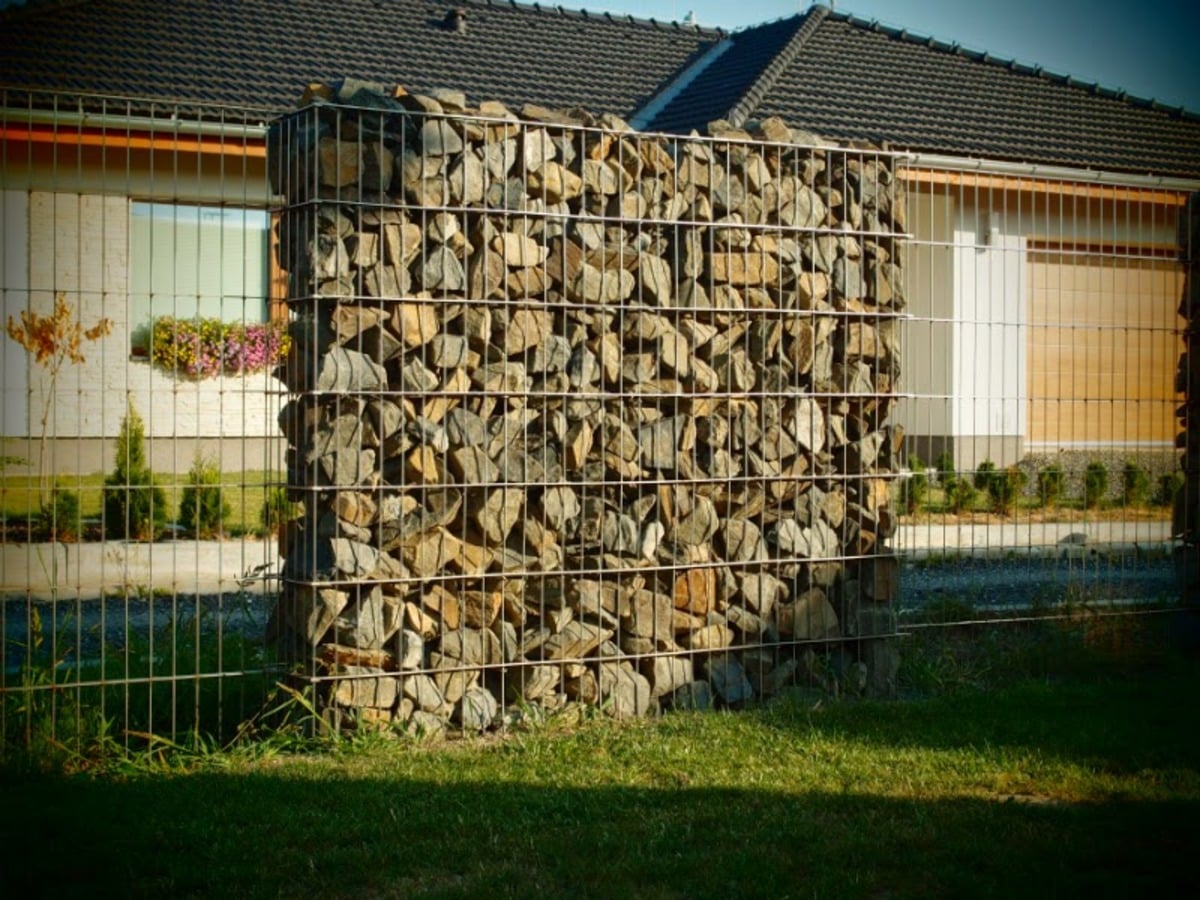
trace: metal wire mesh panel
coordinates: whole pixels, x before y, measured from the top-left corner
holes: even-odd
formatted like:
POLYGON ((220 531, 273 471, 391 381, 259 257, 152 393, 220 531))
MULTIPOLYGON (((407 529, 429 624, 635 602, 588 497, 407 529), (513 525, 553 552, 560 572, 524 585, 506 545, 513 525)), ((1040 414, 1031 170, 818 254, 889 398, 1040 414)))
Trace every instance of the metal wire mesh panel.
POLYGON ((894 658, 859 637, 890 634, 896 567, 885 545, 896 524, 890 497, 902 439, 885 421, 895 399, 899 357, 896 323, 905 304, 899 250, 906 206, 891 154, 802 144, 780 121, 713 139, 669 139, 635 133, 617 119, 551 114, 520 121, 496 103, 468 112, 417 98, 356 97, 353 105, 317 105, 291 115, 272 134, 273 177, 286 202, 280 222, 294 349, 286 379, 292 397, 279 418, 288 442, 288 488, 305 509, 285 540, 284 590, 272 631, 304 666, 331 717, 342 722, 474 729, 578 700, 623 717, 665 706, 738 705, 810 678, 887 691, 895 676, 894 658))
POLYGON ((1184 482, 1180 451, 1187 445, 1175 413, 1186 397, 1178 374, 1186 324, 1183 291, 1189 251, 1182 211, 1189 192, 1187 184, 1000 164, 908 161, 901 176, 909 186, 911 308, 904 339, 905 398, 895 416, 907 432, 909 476, 902 491, 904 512, 895 545, 910 563, 905 572, 905 613, 915 618, 1018 614, 1080 606, 1175 606, 1179 596, 1171 559, 1183 530, 1172 524, 1172 510, 1184 482))
POLYGON ((3 385, 0 579, 2 583, 0 669, 4 745, 55 746, 78 752, 152 732, 168 740, 192 730, 220 736, 261 706, 270 661, 260 640, 278 566, 267 484, 279 480, 272 369, 286 349, 279 285, 271 260, 264 126, 254 111, 158 105, 113 99, 4 92, 0 94, 0 215, 4 224, 0 276, 6 333, 0 344, 3 385))

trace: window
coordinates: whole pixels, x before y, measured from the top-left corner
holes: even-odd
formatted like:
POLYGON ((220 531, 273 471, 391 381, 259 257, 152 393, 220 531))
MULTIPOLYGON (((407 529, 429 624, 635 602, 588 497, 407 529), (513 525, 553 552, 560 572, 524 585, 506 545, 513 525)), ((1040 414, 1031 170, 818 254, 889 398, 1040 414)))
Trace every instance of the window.
POLYGON ((271 272, 268 258, 269 216, 265 210, 142 202, 133 202, 131 210, 130 247, 130 307, 133 354, 147 355, 152 320, 165 316, 180 318, 214 318, 229 322, 261 322, 267 320, 271 272))

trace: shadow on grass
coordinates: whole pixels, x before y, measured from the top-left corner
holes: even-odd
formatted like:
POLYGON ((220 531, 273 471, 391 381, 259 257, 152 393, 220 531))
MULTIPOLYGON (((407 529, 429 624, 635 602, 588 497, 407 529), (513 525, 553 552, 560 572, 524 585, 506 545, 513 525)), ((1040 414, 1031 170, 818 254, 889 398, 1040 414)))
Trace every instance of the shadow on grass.
MULTIPOLYGON (((991 693, 970 689, 915 702, 834 704, 818 711, 803 703, 781 703, 735 716, 681 717, 638 729, 582 728, 557 742, 534 740, 432 752, 402 749, 379 756, 262 760, 245 771, 98 779, 1 775, 0 896, 475 897, 866 897, 1167 897, 1200 895, 1200 808, 1194 774, 1200 770, 1200 729, 1193 706, 1200 665, 1186 659, 1167 667, 1081 680, 1023 680, 991 693), (1039 796, 995 798, 1000 770, 1019 783, 1038 785, 1044 759, 1077 764, 1088 776, 1079 795, 1103 800, 1074 804, 1039 796), (911 757, 889 751, 982 748, 988 753, 970 754, 979 772, 942 774, 941 765, 959 766, 959 754, 922 762, 929 796, 891 797, 891 765, 899 785, 911 757), (868 768, 846 763, 842 790, 795 775, 809 764, 838 772, 837 754, 857 745, 882 748, 868 768), (703 785, 685 778, 711 761, 714 772, 703 785), (1097 773, 1131 773, 1127 779, 1092 778, 1097 773)), ((1056 797, 1071 796, 1073 773, 1050 766, 1056 797)))
POLYGON ((0 882, 4 896, 123 896, 612 897, 845 897, 1196 896, 1199 802, 1120 802, 1057 806, 966 798, 924 802, 848 794, 701 789, 577 788, 298 776, 284 773, 214 774, 115 781, 50 779, 2 783, 7 811, 0 832, 7 859, 0 882))
POLYGON ((1133 673, 1084 681, 1025 680, 999 691, 967 689, 915 702, 848 702, 815 714, 810 706, 797 703, 778 704, 750 713, 765 725, 792 733, 814 729, 829 737, 882 747, 945 750, 983 747, 1027 753, 1113 772, 1135 772, 1145 768, 1182 767, 1200 771, 1200 719, 1195 715, 1196 689, 1200 682, 1200 665, 1193 660, 1167 672, 1133 673))

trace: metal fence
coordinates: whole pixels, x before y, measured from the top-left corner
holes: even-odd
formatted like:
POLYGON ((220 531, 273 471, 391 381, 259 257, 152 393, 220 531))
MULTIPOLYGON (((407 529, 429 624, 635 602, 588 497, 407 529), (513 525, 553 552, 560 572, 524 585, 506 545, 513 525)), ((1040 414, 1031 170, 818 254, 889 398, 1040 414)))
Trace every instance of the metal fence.
POLYGON ((261 639, 278 573, 276 523, 287 507, 268 487, 282 478, 271 365, 280 351, 279 290, 269 251, 272 238, 262 111, 168 106, 111 98, 0 93, 0 216, 3 220, 0 283, 7 334, 0 341, 4 419, 0 476, 0 579, 2 583, 0 681, 5 746, 47 740, 77 750, 101 739, 129 743, 136 732, 172 737, 194 730, 223 734, 260 708, 273 662, 261 639))
POLYGON ((931 602, 944 617, 1023 615, 1082 604, 1091 608, 1175 608, 1181 593, 1175 566, 1184 532, 1196 527, 1181 501, 1187 435, 1179 417, 1188 387, 1182 360, 1186 324, 1185 278, 1195 243, 1185 211, 1195 184, 999 164, 985 167, 966 161, 913 158, 906 169, 912 220, 908 272, 927 305, 913 310, 904 334, 906 398, 896 416, 908 431, 910 479, 903 498, 906 516, 896 538, 897 551, 906 557, 904 614, 914 620, 927 619, 931 602), (930 563, 955 558, 953 568, 930 563))
POLYGON ((588 698, 641 705, 642 678, 656 707, 687 686, 734 676, 711 662, 736 649, 752 695, 777 681, 855 685, 870 634, 938 622, 1021 618, 1083 606, 1137 612, 1178 608, 1171 558, 1190 517, 1170 515, 1180 478, 1184 274, 1195 250, 1183 208, 1192 185, 995 165, 982 172, 952 160, 828 148, 789 149, 768 139, 671 142, 611 134, 601 124, 507 123, 449 116, 427 140, 424 119, 403 116, 354 132, 334 113, 311 110, 278 130, 269 182, 266 112, 0 92, 0 282, 9 334, 4 338, 0 690, 5 748, 46 740, 80 751, 106 741, 142 745, 147 735, 234 734, 296 665, 350 720, 410 720, 417 709, 462 724, 466 689, 486 686, 502 711, 588 698), (322 380, 328 341, 380 362, 386 383, 346 388, 322 380), (356 456, 315 450, 312 430, 352 412, 375 438, 355 437, 356 456), (387 533, 362 499, 435 524, 437 546, 387 533), (790 240, 796 259, 750 283, 715 274, 709 255, 785 262, 790 240), (707 172, 703 201, 664 197, 661 182, 686 159, 707 172), (700 551, 671 542, 700 495, 717 513, 700 551), (523 474, 466 473, 473 442, 523 474), (565 285, 570 239, 604 277, 565 285), (353 542, 397 563, 385 576, 362 570, 353 542), (810 188, 824 212, 795 213, 795 187, 810 188), (383 168, 438 195, 395 191, 383 168), (288 353, 301 363, 291 381, 270 371, 288 353), (899 560, 895 596, 877 575, 899 560), (558 470, 529 474, 551 447, 558 470), (862 172, 887 172, 865 198, 862 172), (280 535, 296 564, 283 579, 280 535), (463 658, 476 631, 484 660, 463 658), (884 627, 856 612, 882 606, 884 627), (519 385, 504 364, 527 366, 519 385))

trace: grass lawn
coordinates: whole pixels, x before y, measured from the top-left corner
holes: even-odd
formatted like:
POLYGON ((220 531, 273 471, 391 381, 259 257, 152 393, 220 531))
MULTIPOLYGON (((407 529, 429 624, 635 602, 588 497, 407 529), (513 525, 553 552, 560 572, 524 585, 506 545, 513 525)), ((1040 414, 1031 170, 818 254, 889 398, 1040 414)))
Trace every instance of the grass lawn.
MULTIPOLYGON (((226 521, 226 532, 232 535, 261 532, 263 528, 262 510, 266 499, 268 478, 277 482, 282 476, 278 473, 251 470, 223 472, 219 480, 223 495, 232 512, 226 521)), ((0 519, 22 524, 39 516, 40 504, 38 480, 36 476, 6 474, 0 471, 0 519)), ((105 473, 63 476, 57 478, 57 486, 77 492, 80 497, 80 509, 82 517, 98 519, 101 515, 105 473)), ((157 473, 155 477, 166 493, 168 502, 167 521, 176 520, 183 489, 188 477, 186 471, 175 475, 157 473)))
POLYGON ((0 774, 5 814, 0 820, 0 896, 665 897, 1168 897, 1200 895, 1200 728, 1195 711, 1200 665, 1186 661, 1068 680, 1026 679, 987 692, 967 687, 920 700, 818 703, 808 694, 743 713, 674 714, 652 722, 614 723, 603 718, 430 748, 376 738, 314 754, 216 754, 168 771, 142 766, 100 776, 0 774))

